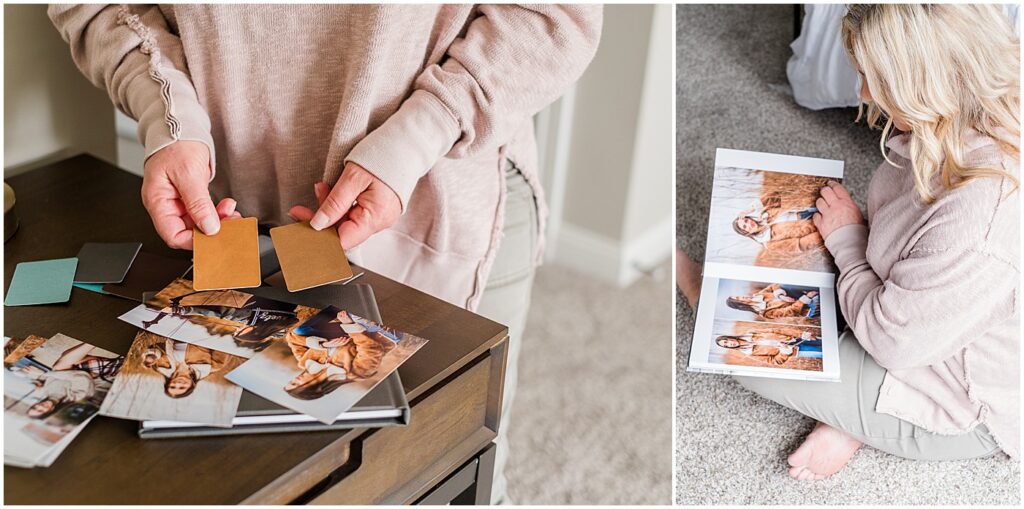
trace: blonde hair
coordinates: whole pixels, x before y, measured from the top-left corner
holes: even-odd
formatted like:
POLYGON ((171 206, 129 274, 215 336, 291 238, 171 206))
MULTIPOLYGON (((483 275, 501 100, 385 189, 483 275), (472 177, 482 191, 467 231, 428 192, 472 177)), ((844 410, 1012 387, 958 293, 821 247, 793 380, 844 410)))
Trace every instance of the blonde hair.
MULTIPOLYGON (((881 118, 885 119, 880 145, 884 156, 891 164, 884 145, 891 133, 895 118, 908 125, 911 131, 910 156, 916 189, 924 203, 932 203, 937 196, 931 182, 939 174, 943 188, 952 190, 980 177, 1008 178, 1017 186, 1017 177, 1000 166, 970 166, 965 164, 965 139, 971 128, 991 138, 1007 153, 1019 161, 1020 113, 1019 42, 1001 8, 993 5, 909 5, 897 4, 850 5, 842 23, 842 37, 846 51, 868 85, 873 101, 867 105, 867 123, 877 129, 881 118)), ((864 117, 864 104, 860 105, 857 121, 864 117)))

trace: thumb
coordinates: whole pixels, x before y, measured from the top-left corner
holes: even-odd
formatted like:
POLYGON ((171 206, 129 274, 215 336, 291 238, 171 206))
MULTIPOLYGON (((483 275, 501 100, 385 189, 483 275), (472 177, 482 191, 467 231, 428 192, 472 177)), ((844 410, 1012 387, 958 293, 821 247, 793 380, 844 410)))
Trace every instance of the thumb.
POLYGON ((206 183, 201 179, 192 176, 188 176, 180 182, 174 182, 181 196, 181 200, 188 214, 196 225, 207 235, 214 235, 219 232, 220 226, 219 216, 210 196, 206 183))
MULTIPOLYGON (((368 183, 356 181, 350 177, 348 172, 344 172, 334 187, 322 201, 319 208, 312 218, 310 224, 315 230, 321 230, 338 222, 352 207, 356 199, 366 188, 368 183)), ((323 190, 318 190, 318 196, 323 190)))

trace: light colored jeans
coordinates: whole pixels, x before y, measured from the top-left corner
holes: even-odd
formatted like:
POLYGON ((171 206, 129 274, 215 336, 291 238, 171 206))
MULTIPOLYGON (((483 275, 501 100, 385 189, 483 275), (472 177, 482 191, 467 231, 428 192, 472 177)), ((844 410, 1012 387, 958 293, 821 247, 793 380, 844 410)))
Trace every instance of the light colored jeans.
POLYGON ((517 383, 517 367, 523 331, 530 303, 530 298, 534 274, 534 259, 538 238, 538 227, 537 206, 532 189, 518 170, 510 165, 505 175, 507 188, 503 236, 486 286, 477 310, 478 314, 507 326, 509 330, 508 355, 501 416, 496 444, 495 473, 491 500, 492 504, 507 503, 507 485, 503 472, 509 453, 508 439, 509 417, 517 383))
POLYGON ((1001 450, 985 426, 980 425, 970 432, 962 435, 938 435, 891 415, 874 412, 879 392, 886 373, 859 344, 852 332, 848 331, 840 338, 840 382, 785 380, 739 376, 733 377, 744 387, 764 397, 847 433, 865 444, 890 454, 914 460, 953 460, 970 459, 988 456, 1001 450))

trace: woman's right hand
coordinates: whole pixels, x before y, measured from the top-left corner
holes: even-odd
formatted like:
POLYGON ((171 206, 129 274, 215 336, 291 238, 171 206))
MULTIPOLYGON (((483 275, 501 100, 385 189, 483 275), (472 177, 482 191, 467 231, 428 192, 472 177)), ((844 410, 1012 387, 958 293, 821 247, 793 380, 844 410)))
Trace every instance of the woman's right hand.
POLYGON ((823 239, 827 239, 832 232, 844 226, 852 224, 863 224, 863 217, 860 210, 844 186, 834 181, 829 181, 827 185, 820 190, 821 195, 816 201, 817 212, 812 217, 812 221, 823 239))
POLYGON ((204 233, 212 235, 220 231, 220 219, 241 217, 235 210, 236 202, 226 197, 215 207, 210 196, 208 188, 211 172, 210 151, 204 143, 195 141, 177 141, 155 152, 145 161, 142 191, 142 202, 150 215, 157 232, 168 246, 177 249, 193 249, 193 227, 198 226, 204 233))

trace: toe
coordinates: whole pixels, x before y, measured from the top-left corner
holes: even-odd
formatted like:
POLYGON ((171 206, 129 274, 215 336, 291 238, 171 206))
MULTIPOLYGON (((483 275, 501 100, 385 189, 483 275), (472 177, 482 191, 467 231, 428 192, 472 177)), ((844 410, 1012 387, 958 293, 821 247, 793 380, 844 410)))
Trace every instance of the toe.
POLYGON ((808 463, 810 454, 810 448, 806 446, 806 442, 798 448, 798 449, 788 456, 787 461, 791 467, 803 467, 808 463))
POLYGON ((795 479, 802 481, 809 480, 813 474, 803 466, 795 466, 797 467, 792 467, 789 471, 790 476, 795 479))

